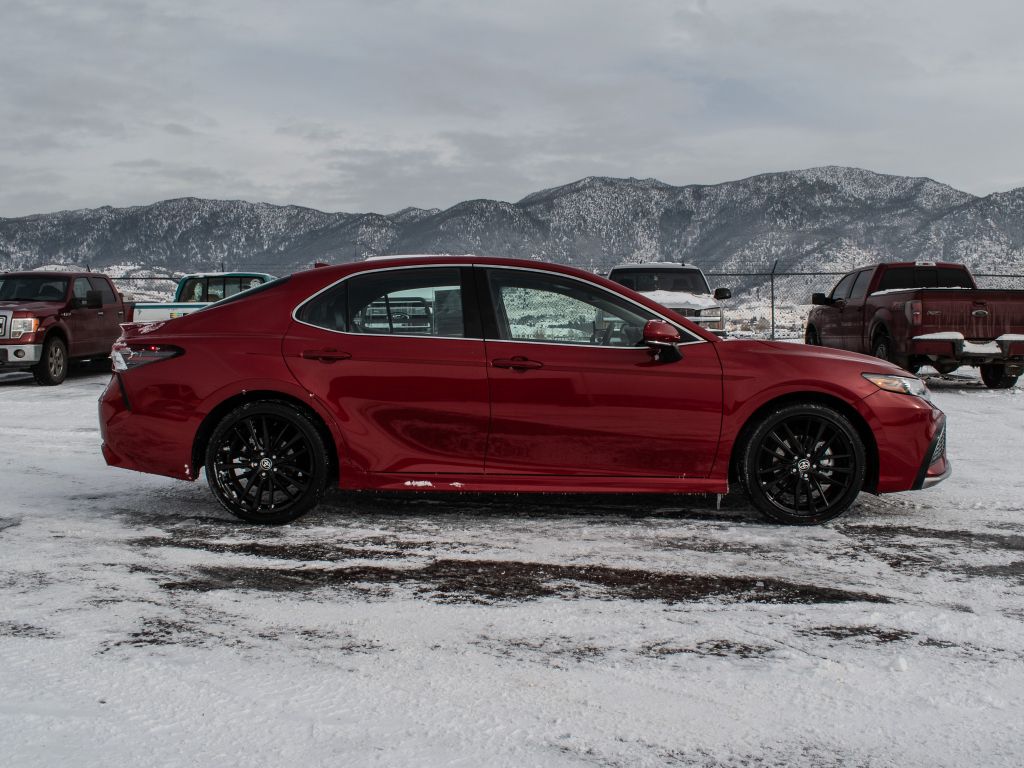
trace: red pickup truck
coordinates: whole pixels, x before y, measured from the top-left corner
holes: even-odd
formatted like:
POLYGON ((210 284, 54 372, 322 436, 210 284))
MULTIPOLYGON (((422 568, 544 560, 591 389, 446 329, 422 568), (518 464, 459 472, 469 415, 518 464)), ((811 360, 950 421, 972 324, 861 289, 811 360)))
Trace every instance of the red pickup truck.
POLYGON ((915 262, 882 264, 858 269, 844 276, 829 294, 814 293, 805 335, 806 343, 846 349, 882 357, 915 373, 925 363, 945 374, 963 365, 979 366, 984 383, 991 388, 1012 388, 1024 368, 1024 290, 980 290, 965 266, 951 263, 915 262))
POLYGON ((93 273, 39 271, 0 274, 0 373, 12 370, 30 370, 39 384, 56 386, 65 380, 71 360, 105 357, 120 334, 120 324, 133 320, 133 303, 126 303, 107 276, 93 273))

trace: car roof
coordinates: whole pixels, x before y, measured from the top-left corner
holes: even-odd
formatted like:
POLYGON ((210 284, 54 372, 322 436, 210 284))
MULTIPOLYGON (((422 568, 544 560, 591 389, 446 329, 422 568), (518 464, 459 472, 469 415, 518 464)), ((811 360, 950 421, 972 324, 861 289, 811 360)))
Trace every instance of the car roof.
POLYGON ((699 271, 699 266, 676 262, 643 262, 641 263, 623 263, 612 267, 612 270, 626 269, 661 269, 672 268, 699 271))

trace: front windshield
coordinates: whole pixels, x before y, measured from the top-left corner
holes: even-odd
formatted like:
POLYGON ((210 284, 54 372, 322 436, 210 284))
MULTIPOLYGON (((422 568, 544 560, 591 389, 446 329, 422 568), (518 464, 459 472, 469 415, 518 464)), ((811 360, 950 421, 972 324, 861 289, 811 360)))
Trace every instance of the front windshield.
POLYGON ((0 301, 61 301, 66 297, 68 285, 68 278, 42 275, 24 276, 0 276, 0 301))
POLYGON ((654 269, 631 269, 613 270, 610 279, 636 291, 645 292, 660 291, 683 292, 694 294, 710 294, 710 289, 703 275, 699 270, 691 269, 654 269))

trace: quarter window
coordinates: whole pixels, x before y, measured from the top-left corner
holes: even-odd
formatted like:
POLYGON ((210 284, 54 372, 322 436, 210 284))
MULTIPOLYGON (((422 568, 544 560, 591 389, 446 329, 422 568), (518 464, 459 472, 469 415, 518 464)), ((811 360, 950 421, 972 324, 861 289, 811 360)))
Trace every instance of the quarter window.
POLYGON ((570 278, 511 270, 488 270, 488 276, 492 299, 497 316, 499 338, 510 340, 624 347, 638 346, 642 341, 643 328, 648 320, 657 319, 655 315, 606 291, 570 278))

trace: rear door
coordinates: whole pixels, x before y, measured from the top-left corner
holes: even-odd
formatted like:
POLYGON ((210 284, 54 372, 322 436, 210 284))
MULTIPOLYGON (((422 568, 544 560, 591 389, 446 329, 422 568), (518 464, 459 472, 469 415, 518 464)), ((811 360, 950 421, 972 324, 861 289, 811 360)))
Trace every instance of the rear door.
POLYGON ((284 358, 301 385, 325 403, 344 432, 350 459, 369 474, 483 473, 489 413, 487 372, 470 267, 428 265, 377 270, 354 275, 318 293, 300 307, 283 343, 284 358))
POLYGON ((653 312, 590 282, 546 271, 516 268, 478 267, 484 277, 480 291, 485 297, 485 329, 492 416, 486 467, 487 474, 664 477, 707 477, 717 448, 722 416, 722 372, 714 344, 682 331, 692 341, 682 346, 683 360, 671 363, 655 362, 641 340, 644 323, 657 317, 653 312))

